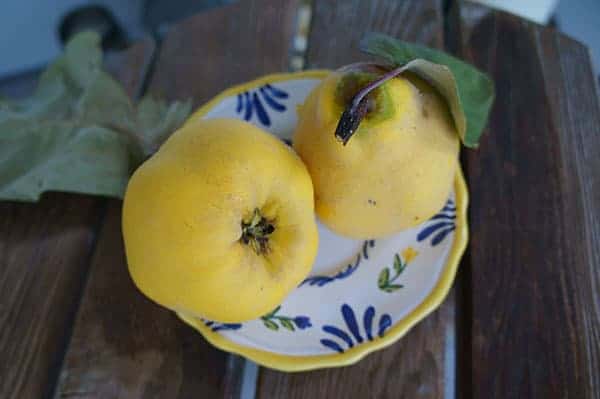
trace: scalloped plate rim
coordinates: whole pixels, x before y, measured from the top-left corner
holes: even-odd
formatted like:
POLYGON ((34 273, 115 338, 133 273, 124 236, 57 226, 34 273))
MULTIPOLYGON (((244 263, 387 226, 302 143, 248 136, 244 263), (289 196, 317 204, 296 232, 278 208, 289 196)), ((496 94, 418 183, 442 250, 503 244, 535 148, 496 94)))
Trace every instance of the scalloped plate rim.
MULTIPOLYGON (((210 344, 224 351, 243 356, 265 367, 290 372, 302 371, 351 365, 373 352, 391 345, 402 337, 415 325, 422 320, 440 305, 447 295, 453 283, 460 260, 465 251, 468 240, 467 208, 468 204, 468 191, 460 163, 457 168, 454 185, 456 200, 456 229, 452 246, 447 261, 435 286, 422 302, 405 317, 392 326, 382 338, 368 342, 350 349, 342 353, 335 353, 324 355, 299 356, 279 354, 240 345, 213 331, 198 320, 176 311, 178 317, 187 324, 201 333, 210 344)), ((306 70, 308 71, 271 74, 228 88, 203 105, 188 118, 187 123, 208 113, 213 107, 224 99, 264 84, 297 79, 322 78, 329 74, 330 70, 306 70)))

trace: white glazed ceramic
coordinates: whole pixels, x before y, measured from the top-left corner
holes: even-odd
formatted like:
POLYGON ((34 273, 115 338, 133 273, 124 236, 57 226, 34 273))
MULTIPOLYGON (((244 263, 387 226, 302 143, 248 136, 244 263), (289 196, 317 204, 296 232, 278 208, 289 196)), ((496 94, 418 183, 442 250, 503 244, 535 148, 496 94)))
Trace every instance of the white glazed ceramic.
MULTIPOLYGON (((463 177, 459 170, 456 178, 455 187, 443 209, 430 220, 418 226, 385 239, 369 240, 355 240, 338 236, 319 223, 319 252, 310 276, 275 310, 259 319, 239 324, 223 324, 179 314, 182 319, 197 329, 212 343, 221 349, 240 354, 268 367, 291 371, 343 365, 355 362, 368 353, 390 344, 405 334, 408 329, 440 304, 450 287, 459 261, 467 242, 466 206, 467 193, 463 177)), ((322 70, 290 74, 271 75, 227 90, 197 111, 190 119, 225 117, 246 120, 289 142, 297 120, 296 109, 327 72, 322 70)))

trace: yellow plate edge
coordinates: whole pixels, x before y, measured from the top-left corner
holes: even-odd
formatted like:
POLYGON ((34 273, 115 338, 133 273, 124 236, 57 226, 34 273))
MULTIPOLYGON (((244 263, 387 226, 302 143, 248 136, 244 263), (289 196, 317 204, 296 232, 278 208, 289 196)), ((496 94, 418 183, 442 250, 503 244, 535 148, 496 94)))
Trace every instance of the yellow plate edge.
MULTIPOLYGON (((465 250, 468 239, 467 211, 468 201, 468 192, 461 166, 458 166, 454 184, 455 188, 457 215, 455 237, 448 260, 436 285, 430 293, 414 310, 395 325, 381 338, 370 341, 341 353, 311 356, 300 356, 279 354, 243 346, 230 341, 224 336, 212 331, 198 320, 179 313, 178 317, 186 323, 197 330, 213 345, 222 350, 243 356, 263 366, 282 371, 293 372, 350 365, 357 362, 367 355, 377 350, 387 347, 403 336, 417 323, 423 319, 439 306, 447 295, 453 283, 460 260, 465 250)), ((272 74, 226 89, 192 114, 186 123, 194 119, 202 117, 219 102, 225 98, 267 83, 303 78, 323 78, 331 71, 323 70, 310 70, 299 72, 272 74)))

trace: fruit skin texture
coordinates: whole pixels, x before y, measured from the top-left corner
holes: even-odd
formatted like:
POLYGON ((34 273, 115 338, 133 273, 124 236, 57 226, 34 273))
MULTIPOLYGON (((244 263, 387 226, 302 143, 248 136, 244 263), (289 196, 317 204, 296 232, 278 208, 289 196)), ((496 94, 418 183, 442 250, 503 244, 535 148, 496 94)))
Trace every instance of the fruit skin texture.
POLYGON ((130 275, 141 291, 156 302, 175 311, 222 322, 240 322, 256 318, 274 309, 309 273, 317 252, 318 236, 314 212, 312 183, 305 166, 293 150, 273 136, 248 123, 226 119, 212 119, 188 123, 169 138, 157 153, 136 170, 128 185, 123 207, 123 232, 130 275), (242 222, 249 222, 256 208, 275 228, 268 238, 268 252, 259 255, 250 245, 241 242, 242 222))
POLYGON ((443 207, 451 189, 456 171, 459 148, 458 135, 444 101, 432 88, 415 76, 393 78, 376 90, 385 90, 385 96, 377 96, 393 103, 381 107, 388 114, 383 118, 375 114, 363 120, 358 129, 345 146, 333 136, 344 107, 344 101, 335 93, 341 93, 337 85, 344 73, 337 71, 327 76, 311 93, 299 110, 299 123, 294 134, 294 147, 305 163, 312 177, 315 190, 316 211, 321 221, 338 234, 362 239, 383 237, 414 226, 428 219, 443 207))

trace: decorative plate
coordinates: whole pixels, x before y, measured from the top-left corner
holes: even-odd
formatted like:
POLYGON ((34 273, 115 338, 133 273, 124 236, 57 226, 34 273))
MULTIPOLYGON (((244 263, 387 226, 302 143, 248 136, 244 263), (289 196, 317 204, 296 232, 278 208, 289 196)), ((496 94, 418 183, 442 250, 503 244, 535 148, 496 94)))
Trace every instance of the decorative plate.
MULTIPOLYGON (((458 264, 467 243, 467 189, 460 169, 455 179, 454 189, 443 208, 428 221, 416 227, 384 239, 370 240, 355 240, 338 236, 319 223, 320 247, 311 274, 274 310, 258 319, 240 324, 224 324, 179 314, 180 318, 203 334, 207 340, 220 349, 242 355, 264 366, 286 371, 295 371, 346 365, 356 362, 367 354, 391 344, 402 336, 415 324, 436 308, 443 300, 452 284, 458 264)), ((268 131, 289 143, 297 120, 296 108, 328 72, 322 70, 296 73, 271 75, 226 90, 194 113, 190 119, 225 117, 246 120, 268 131)))

